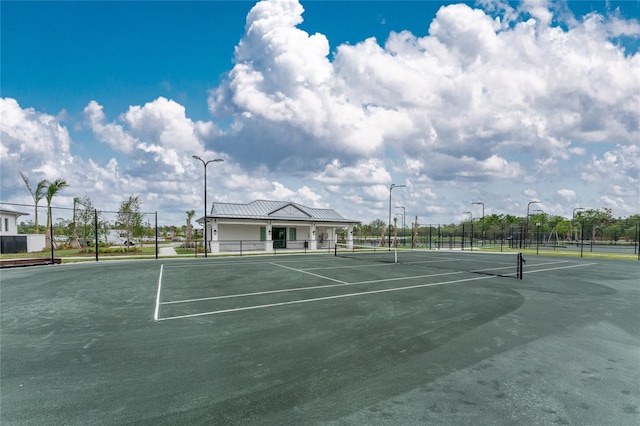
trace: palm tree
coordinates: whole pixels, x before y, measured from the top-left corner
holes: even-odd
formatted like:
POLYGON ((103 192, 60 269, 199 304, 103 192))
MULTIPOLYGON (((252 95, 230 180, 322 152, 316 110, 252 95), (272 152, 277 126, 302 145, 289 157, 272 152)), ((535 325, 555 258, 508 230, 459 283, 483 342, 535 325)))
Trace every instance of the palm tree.
POLYGON ((41 180, 37 185, 35 191, 31 187, 30 182, 27 176, 23 172, 19 172, 22 178, 34 201, 35 207, 35 226, 34 233, 39 235, 38 209, 39 202, 46 194, 46 188, 49 182, 45 179, 41 180))
POLYGON ((192 225, 191 224, 191 220, 195 214, 195 210, 190 210, 186 212, 187 216, 187 223, 185 235, 185 247, 189 247, 190 245, 191 233, 191 229, 192 225))
POLYGON ((46 190, 45 196, 47 203, 47 223, 46 227, 47 241, 46 243, 47 247, 50 247, 51 241, 50 229, 51 219, 51 208, 50 210, 52 200, 55 195, 64 188, 69 186, 67 182, 63 179, 59 178, 49 183, 46 190))

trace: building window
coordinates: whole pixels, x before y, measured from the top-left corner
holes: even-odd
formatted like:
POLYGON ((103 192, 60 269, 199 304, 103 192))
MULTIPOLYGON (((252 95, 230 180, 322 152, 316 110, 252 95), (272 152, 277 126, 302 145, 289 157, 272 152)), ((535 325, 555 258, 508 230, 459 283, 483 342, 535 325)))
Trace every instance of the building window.
POLYGON ((289 228, 289 240, 291 241, 295 241, 296 239, 296 228, 289 228))
POLYGON ((260 241, 266 241, 266 227, 260 227, 260 241))
POLYGON ((5 231, 7 231, 8 233, 9 229, 9 222, 8 218, 4 218, 4 221, 5 231))

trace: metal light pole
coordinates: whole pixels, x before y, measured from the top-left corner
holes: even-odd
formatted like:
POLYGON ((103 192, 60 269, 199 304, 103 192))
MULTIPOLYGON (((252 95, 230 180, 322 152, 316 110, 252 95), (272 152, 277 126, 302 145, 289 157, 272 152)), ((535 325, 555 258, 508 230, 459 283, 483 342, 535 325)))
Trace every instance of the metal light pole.
MULTIPOLYGON (((473 243, 473 234, 472 213, 470 212, 463 212, 463 214, 469 214, 470 225, 471 231, 471 238, 470 243, 471 249, 472 251, 473 243)), ((464 233, 463 235, 463 243, 464 241, 464 233)))
POLYGON ((484 248, 485 230, 485 213, 484 211, 485 207, 483 202, 472 202, 473 205, 481 205, 482 207, 482 245, 484 248))
POLYGON ((208 164, 214 162, 221 162, 225 160, 221 159, 215 159, 206 161, 197 155, 193 155, 192 158, 198 160, 203 164, 204 172, 204 235, 203 240, 204 256, 207 257, 208 250, 207 233, 207 186, 206 169, 208 164))
POLYGON ((575 208, 574 207, 572 214, 571 231, 571 241, 573 241, 573 225, 575 221, 575 212, 578 210, 585 210, 585 208, 579 207, 575 208))
POLYGON ((392 189, 395 188, 402 187, 406 187, 406 185, 397 185, 392 183, 390 186, 389 195, 389 217, 388 230, 389 240, 388 245, 389 243, 389 250, 391 247, 391 201, 392 189))
POLYGON ((540 223, 537 223, 538 228, 538 232, 536 238, 537 238, 536 249, 536 254, 538 254, 538 248, 540 240, 540 228, 542 231, 542 239, 544 243, 544 217, 545 219, 544 211, 540 209, 537 209, 533 211, 536 212, 540 212, 542 213, 541 226, 540 223))
POLYGON ((525 229, 524 244, 525 249, 527 245, 527 241, 529 222, 529 213, 530 205, 533 204, 538 203, 542 203, 539 201, 530 201, 527 206, 527 213, 525 229))
POLYGON ((405 218, 406 210, 404 206, 396 206, 396 209, 400 209, 399 208, 403 209, 402 220, 403 234, 402 232, 403 239, 405 242, 406 244, 405 229, 405 218))

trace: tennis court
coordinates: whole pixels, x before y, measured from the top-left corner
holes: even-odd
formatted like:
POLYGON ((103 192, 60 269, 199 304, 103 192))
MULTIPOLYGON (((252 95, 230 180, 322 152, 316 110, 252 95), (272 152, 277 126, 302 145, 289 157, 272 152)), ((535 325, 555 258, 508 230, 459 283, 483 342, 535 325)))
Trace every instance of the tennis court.
POLYGON ((639 334, 640 266, 637 262, 536 257, 527 258, 522 281, 502 271, 494 273, 487 270, 503 268, 502 258, 465 268, 463 260, 389 263, 369 258, 349 258, 318 254, 108 262, 38 267, 1 271, 2 330, 0 352, 0 421, 3 425, 170 424, 475 424, 637 424, 640 420, 640 338, 639 334), (441 264, 458 263, 457 271, 441 264))

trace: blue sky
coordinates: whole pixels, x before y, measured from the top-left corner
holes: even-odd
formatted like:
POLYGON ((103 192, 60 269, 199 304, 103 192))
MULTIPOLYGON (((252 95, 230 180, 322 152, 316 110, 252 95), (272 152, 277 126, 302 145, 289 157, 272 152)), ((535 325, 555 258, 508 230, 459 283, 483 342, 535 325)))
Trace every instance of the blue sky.
POLYGON ((387 217, 390 183, 408 185, 394 192, 394 205, 406 206, 407 217, 423 223, 453 222, 465 218, 472 201, 484 201, 486 213, 525 215, 528 201, 539 200, 545 213, 569 216, 574 207, 611 208, 616 217, 639 213, 640 113, 640 2, 567 2, 309 1, 266 1, 260 3, 238 1, 160 2, 1 2, 1 202, 29 203, 29 196, 18 172, 25 172, 33 181, 63 177, 71 184, 53 203, 68 207, 73 197, 90 196, 98 209, 115 209, 128 194, 141 195, 144 211, 158 211, 162 224, 183 224, 186 210, 202 211, 202 167, 191 155, 226 159, 209 167, 208 201, 247 202, 257 199, 292 200, 308 206, 334 208, 346 217, 366 222, 387 217))

